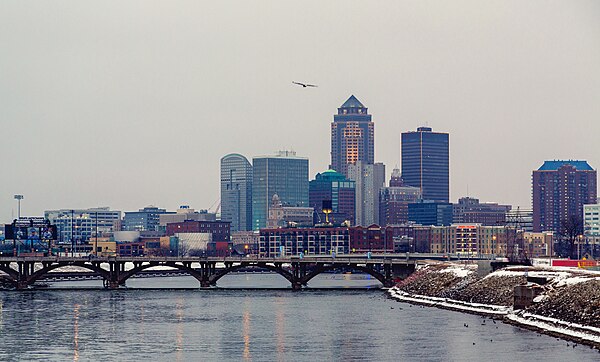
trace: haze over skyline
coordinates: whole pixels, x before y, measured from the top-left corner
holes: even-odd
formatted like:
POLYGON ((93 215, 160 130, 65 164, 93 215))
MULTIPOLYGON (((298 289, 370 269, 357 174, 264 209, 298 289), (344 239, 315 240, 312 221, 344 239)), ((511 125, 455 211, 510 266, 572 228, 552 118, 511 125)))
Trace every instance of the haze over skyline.
POLYGON ((600 5, 595 1, 480 1, 288 2, 111 1, 100 3, 56 1, 52 2, 0 2, 0 128, 3 136, 0 145, 0 222, 8 222, 17 215, 14 194, 23 194, 22 215, 35 216, 48 209, 106 206, 128 212, 151 204, 171 210, 185 204, 197 209, 210 208, 219 200, 219 158, 229 153, 241 153, 249 159, 289 148, 310 159, 310 177, 327 169, 330 162, 330 125, 339 106, 353 93, 368 109, 375 124, 375 161, 385 163, 388 174, 400 163, 400 133, 425 125, 450 134, 450 201, 469 194, 480 199, 531 208, 531 172, 548 159, 586 159, 595 170, 600 166, 600 5), (301 88, 291 81, 317 84, 319 88, 301 88))

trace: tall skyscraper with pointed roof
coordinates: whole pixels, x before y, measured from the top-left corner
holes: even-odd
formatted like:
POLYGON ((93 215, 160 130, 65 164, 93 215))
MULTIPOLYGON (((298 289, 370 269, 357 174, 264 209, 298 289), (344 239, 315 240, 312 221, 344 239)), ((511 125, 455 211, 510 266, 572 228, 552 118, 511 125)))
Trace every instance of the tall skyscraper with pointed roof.
POLYGON ((348 177, 348 165, 361 161, 365 164, 374 164, 374 124, 371 119, 371 115, 367 113, 368 110, 353 94, 338 110, 331 125, 331 163, 330 168, 348 177))

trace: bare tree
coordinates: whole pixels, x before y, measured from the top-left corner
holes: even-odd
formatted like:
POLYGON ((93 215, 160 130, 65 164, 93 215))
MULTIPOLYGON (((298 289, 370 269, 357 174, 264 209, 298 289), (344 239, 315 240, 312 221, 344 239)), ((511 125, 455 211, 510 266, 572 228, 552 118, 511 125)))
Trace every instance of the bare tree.
POLYGON ((566 219, 561 221, 559 232, 559 251, 562 256, 567 256, 573 259, 577 257, 577 249, 576 242, 578 238, 580 238, 583 233, 583 222, 582 218, 576 215, 571 215, 566 219))

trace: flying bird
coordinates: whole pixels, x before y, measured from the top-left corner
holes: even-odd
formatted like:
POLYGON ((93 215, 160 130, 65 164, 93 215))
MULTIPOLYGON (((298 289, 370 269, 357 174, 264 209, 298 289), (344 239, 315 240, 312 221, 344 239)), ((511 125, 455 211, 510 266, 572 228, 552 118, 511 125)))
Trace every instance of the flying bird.
POLYGON ((307 84, 308 83, 303 83, 292 81, 293 84, 301 86, 304 88, 309 87, 317 87, 317 85, 307 84))

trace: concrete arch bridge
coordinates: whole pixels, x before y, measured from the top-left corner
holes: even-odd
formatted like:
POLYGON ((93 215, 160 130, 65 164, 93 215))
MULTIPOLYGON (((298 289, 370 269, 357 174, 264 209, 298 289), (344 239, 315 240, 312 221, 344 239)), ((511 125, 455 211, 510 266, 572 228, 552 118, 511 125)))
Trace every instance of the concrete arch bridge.
POLYGON ((124 285, 129 278, 149 268, 160 266, 177 269, 190 275, 197 279, 202 289, 215 286, 218 280, 229 273, 249 268, 259 268, 276 272, 289 281, 293 290, 299 290, 317 275, 325 272, 350 270, 369 274, 382 283, 384 287, 392 287, 396 278, 405 278, 414 271, 415 261, 406 259, 369 259, 362 257, 341 257, 335 258, 313 257, 299 258, 295 257, 281 258, 251 258, 229 257, 224 258, 198 257, 108 257, 104 258, 50 257, 9 257, 0 259, 0 272, 5 273, 2 277, 5 283, 12 285, 17 290, 27 289, 37 281, 44 278, 57 269, 70 266, 82 268, 95 273, 102 278, 107 289, 116 289, 124 285))

